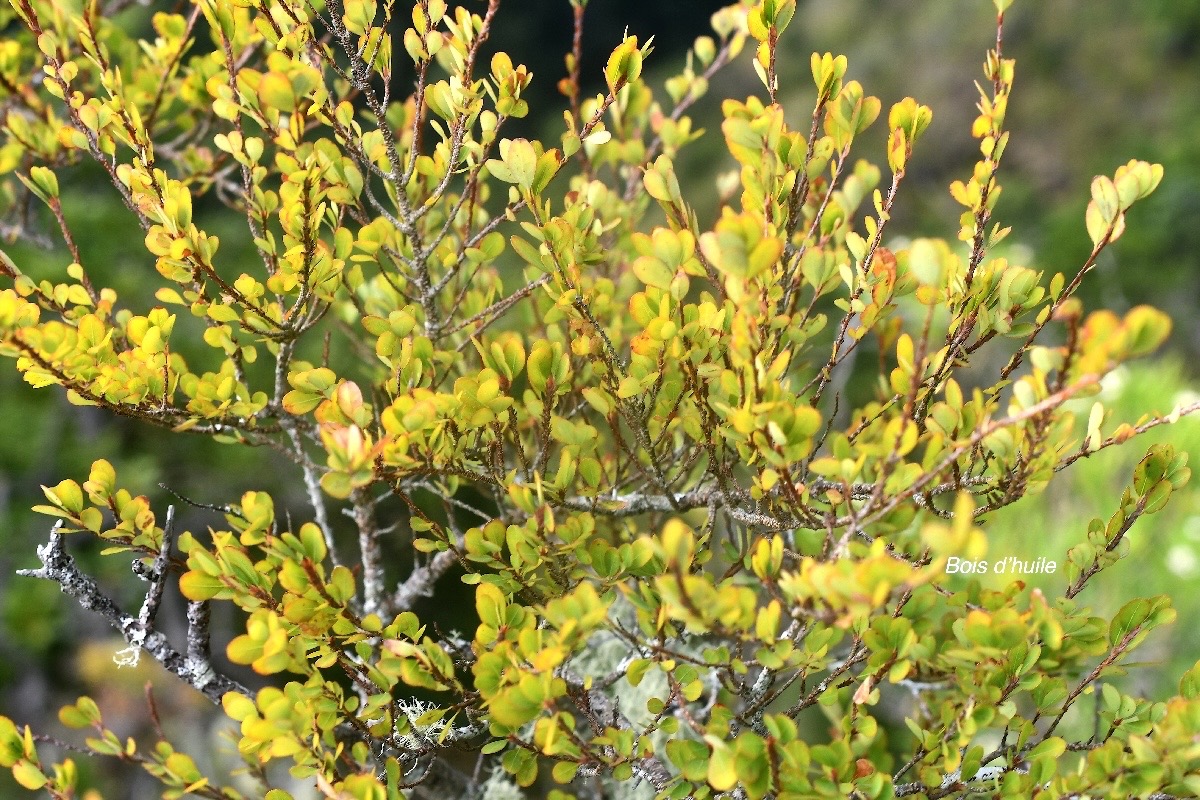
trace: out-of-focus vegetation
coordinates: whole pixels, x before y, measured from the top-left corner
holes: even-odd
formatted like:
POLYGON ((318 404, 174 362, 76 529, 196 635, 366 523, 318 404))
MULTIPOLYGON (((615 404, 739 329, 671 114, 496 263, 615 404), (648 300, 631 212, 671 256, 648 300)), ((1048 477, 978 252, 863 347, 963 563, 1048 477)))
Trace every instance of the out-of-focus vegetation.
MULTIPOLYGON (((1022 242, 1033 249, 1035 266, 1051 271, 1081 262, 1089 248, 1080 223, 1086 198, 1082 190, 1092 178, 1132 156, 1164 164, 1166 178, 1145 209, 1150 223, 1129 232, 1119 253, 1107 254, 1083 292, 1089 302, 1120 310, 1146 301, 1169 312, 1177 324, 1172 343, 1193 358, 1200 355, 1200 128, 1200 4, 1194 0, 1152 0, 1130 3, 1113 0, 1046 0, 1026 8, 1016 7, 1006 31, 1006 51, 1018 59, 1017 87, 1009 112, 1015 144, 997 214, 1022 233, 1022 242)), ((936 108, 932 131, 944 156, 920 166, 925 181, 943 187, 974 154, 968 132, 973 88, 958 77, 976 60, 971 32, 989 14, 985 3, 912 3, 889 0, 818 0, 808 4, 812 23, 792 32, 799 50, 843 46, 864 85, 880 86, 881 96, 912 94, 936 108)), ((947 219, 954 205, 947 192, 940 207, 927 209, 924 225, 947 219)))
MULTIPOLYGON (((1060 596, 1066 583, 1066 556, 1096 517, 1106 523, 1138 461, 1135 453, 1117 447, 1076 462, 1041 494, 997 512, 988 523, 991 562, 1011 556, 1031 563, 1041 556, 1058 564, 1056 573, 1021 576, 991 574, 978 579, 995 588, 1018 579, 1041 588, 1047 597, 1060 596)), ((1109 613, 1135 597, 1164 594, 1172 598, 1181 620, 1200 620, 1200 594, 1195 590, 1200 576, 1200 493, 1190 486, 1153 518, 1136 523, 1129 534, 1130 556, 1113 568, 1104 591, 1088 598, 1099 613, 1109 613)), ((1120 419, 1135 420, 1146 414, 1166 414, 1197 399, 1195 384, 1179 356, 1166 356, 1154 363, 1135 363, 1110 374, 1099 397, 1072 403, 1080 427, 1086 426, 1093 401, 1102 401, 1120 419)), ((1152 669, 1131 671, 1137 691, 1155 697, 1165 697, 1176 689, 1172 677, 1200 660, 1200 639, 1193 625, 1176 624, 1157 631, 1143 651, 1143 660, 1153 663, 1152 669)), ((1144 444, 1169 443, 1178 450, 1200 458, 1200 420, 1192 416, 1144 434, 1144 444)))

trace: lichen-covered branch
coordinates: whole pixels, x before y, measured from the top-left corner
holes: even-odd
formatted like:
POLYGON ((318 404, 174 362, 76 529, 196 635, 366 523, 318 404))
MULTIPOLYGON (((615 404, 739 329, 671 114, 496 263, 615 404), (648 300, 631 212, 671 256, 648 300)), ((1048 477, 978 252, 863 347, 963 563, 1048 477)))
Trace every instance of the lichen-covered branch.
MULTIPOLYGON (((18 575, 53 581, 83 608, 98 614, 109 624, 120 632, 129 644, 146 652, 170 672, 217 704, 226 693, 232 691, 249 695, 250 691, 239 683, 215 671, 210 661, 208 647, 208 615, 202 604, 191 604, 188 614, 188 642, 186 655, 173 648, 164 635, 151 627, 152 614, 147 614, 146 622, 121 611, 113 601, 103 593, 93 579, 79 571, 73 558, 66 552, 64 536, 58 530, 63 526, 59 521, 51 532, 49 542, 37 548, 42 568, 19 570, 18 575)), ((143 608, 153 608, 155 604, 147 603, 143 608)))

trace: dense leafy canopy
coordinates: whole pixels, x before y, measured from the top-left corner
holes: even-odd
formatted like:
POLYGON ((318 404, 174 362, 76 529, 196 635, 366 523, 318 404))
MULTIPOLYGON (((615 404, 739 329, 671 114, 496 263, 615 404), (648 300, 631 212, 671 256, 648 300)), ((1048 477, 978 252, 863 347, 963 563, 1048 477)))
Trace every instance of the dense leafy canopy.
MULTIPOLYGON (((996 47, 988 54, 975 123, 979 163, 949 190, 962 209, 957 242, 905 238, 888 224, 934 112, 910 97, 884 109, 830 52, 811 56, 813 111, 795 128, 778 102, 779 36, 796 14, 795 0, 744 0, 721 11, 659 94, 642 77, 652 45, 627 36, 606 61, 604 94, 582 97, 577 51, 568 56, 562 136, 550 142, 505 137, 505 123, 528 114, 529 70, 486 44, 500 0, 474 11, 435 0, 412 3, 199 0, 183 13, 159 11, 140 40, 103 4, 16 0, 0 20, 25 32, 0 46, 1 170, 15 204, 39 199, 74 257, 57 280, 34 280, 25 266, 0 256, 0 348, 33 387, 62 387, 70 400, 180 433, 276 450, 292 462, 311 502, 311 520, 297 520, 259 490, 220 505, 224 529, 188 532, 122 486, 108 460, 45 489, 44 512, 60 519, 35 571, 120 628, 133 661, 143 649, 240 723, 237 748, 261 786, 226 786, 169 743, 122 742, 86 696, 59 714, 65 726, 91 730, 85 749, 144 766, 171 796, 292 798, 262 767, 276 761, 327 798, 392 798, 418 792, 451 748, 475 751, 522 787, 552 796, 847 798, 945 797, 983 791, 1010 798, 1200 794, 1200 668, 1187 673, 1169 702, 1136 699, 1109 683, 1150 631, 1175 617, 1166 597, 1138 599, 1105 618, 1085 606, 1086 591, 1127 549, 1126 533, 1189 479, 1186 455, 1162 444, 1147 451, 1109 521, 1095 520, 1068 557, 1057 598, 1014 581, 1002 590, 946 586, 947 563, 987 556, 986 515, 1039 490, 1071 463, 1197 409, 1117 425, 1098 401, 1081 429, 1063 404, 1098 393, 1101 377, 1164 341, 1171 322, 1152 308, 1085 313, 1075 294, 1103 251, 1123 234, 1129 209, 1157 188, 1163 168, 1136 160, 1094 180, 1084 226, 1093 250, 1072 274, 1045 275, 1009 260, 1006 229, 993 220, 1015 64, 996 47), (128 309, 113 288, 96 285, 61 203, 59 177, 84 160, 99 164, 145 234, 144 280, 155 282, 158 306, 128 309), (759 95, 723 101, 719 128, 736 169, 718 180, 719 217, 702 221, 681 189, 673 161, 702 131, 688 113, 715 73, 744 50, 763 86, 759 95), (150 588, 138 614, 122 612, 67 554, 65 534, 100 537, 111 554, 131 553, 150 588), (472 636, 424 624, 412 607, 458 566, 479 620, 472 636), (867 341, 882 357, 875 393, 840 425, 836 377, 867 341), (228 602, 245 612, 223 655, 264 678, 253 688, 224 673, 209 652, 209 607, 228 602), (178 651, 154 626, 167 582, 189 600, 187 648, 178 651), (208 218, 240 213, 258 262, 227 258, 208 218), (855 137, 877 122, 888 129, 881 167, 855 158, 855 137), (386 560, 383 543, 403 536, 419 554, 407 575, 386 560), (333 535, 337 505, 355 521, 355 547, 333 535), (399 64, 416 75, 414 93, 397 99, 399 64), (397 520, 378 513, 389 497, 405 504, 397 520), (986 355, 998 364, 983 377, 967 369, 986 355)), ((31 730, 0 717, 0 761, 25 788, 73 797, 76 765, 43 758, 31 730)), ((571 0, 580 26, 588 0, 571 0)))

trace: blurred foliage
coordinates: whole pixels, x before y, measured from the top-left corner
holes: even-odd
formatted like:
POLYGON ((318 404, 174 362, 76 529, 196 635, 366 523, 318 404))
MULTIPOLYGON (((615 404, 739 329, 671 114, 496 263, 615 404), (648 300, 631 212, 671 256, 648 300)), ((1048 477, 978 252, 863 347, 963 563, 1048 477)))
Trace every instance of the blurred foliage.
MULTIPOLYGON (((1057 573, 1022 576, 989 574, 979 580, 995 589, 1018 579, 1040 588, 1049 597, 1059 594, 1065 584, 1066 553, 1085 534, 1089 520, 1098 516, 1106 520, 1138 462, 1137 452, 1115 447, 1074 463, 1040 494, 1027 497, 1022 504, 997 511, 986 524, 993 544, 988 557, 993 563, 1010 555, 1030 563, 1040 557, 1057 562, 1057 573)), ((1137 596, 1164 594, 1172 598, 1182 620, 1200 620, 1200 594, 1194 590, 1200 574, 1200 493, 1191 488, 1178 494, 1152 521, 1137 522, 1130 532, 1130 557, 1113 567, 1104 591, 1090 598, 1098 613, 1110 613, 1137 596)), ((1134 363, 1109 375, 1098 398, 1072 402, 1081 433, 1086 427, 1092 402, 1101 401, 1119 419, 1135 420, 1146 414, 1163 414, 1199 398, 1181 358, 1167 356, 1154 363, 1134 363)), ((1200 639, 1193 625, 1179 624, 1158 631, 1145 647, 1143 656, 1154 668, 1130 672, 1131 684, 1122 687, 1162 699, 1176 690, 1173 677, 1200 660, 1200 639)), ((1169 443, 1179 450, 1200 458, 1200 419, 1193 416, 1144 434, 1144 444, 1169 443)), ((964 576, 956 581, 961 584, 970 580, 964 576)))
MULTIPOLYGON (((1091 176, 1106 173, 1131 156, 1164 164, 1164 183, 1142 210, 1149 223, 1131 227, 1118 252, 1107 252, 1081 294, 1089 304, 1122 310, 1144 302, 1166 310, 1177 321, 1172 345, 1200 357, 1200 118, 1200 4, 1195 1, 1046 0, 1012 7, 1006 18, 1005 51, 1018 60, 1017 89, 1008 112, 1014 145, 1005 164, 1004 194, 997 208, 997 218, 1014 227, 1035 255, 1033 266, 1053 272, 1081 264, 1089 249, 1081 221, 1091 176)), ((913 3, 902 0, 812 0, 804 4, 806 24, 788 30, 788 44, 798 52, 829 49, 849 55, 851 76, 874 88, 886 103, 910 94, 935 109, 930 135, 938 141, 939 157, 915 165, 913 203, 902 213, 928 235, 944 235, 955 205, 947 193, 936 191, 962 172, 975 156, 969 135, 974 89, 966 79, 978 61, 978 31, 990 15, 986 3, 913 3)), ((785 86, 804 86, 802 71, 785 74, 785 86)))

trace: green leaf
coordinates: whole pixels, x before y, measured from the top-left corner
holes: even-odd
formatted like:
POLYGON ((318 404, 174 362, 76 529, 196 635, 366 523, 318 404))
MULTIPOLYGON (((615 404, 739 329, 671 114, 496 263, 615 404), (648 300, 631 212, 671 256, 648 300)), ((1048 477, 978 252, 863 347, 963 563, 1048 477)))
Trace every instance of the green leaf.
POLYGON ((1149 306, 1143 305, 1134 308, 1127 313, 1124 320, 1124 327, 1127 332, 1125 356, 1130 358, 1149 354, 1158 348, 1169 337, 1172 327, 1171 319, 1164 313, 1149 306))
POLYGON ((1093 179, 1091 186, 1091 192, 1092 198, 1104 222, 1112 222, 1121 211, 1121 201, 1116 187, 1112 180, 1106 176, 1098 176, 1093 179))
POLYGON ((1189 671, 1182 676, 1179 686, 1179 692, 1182 697, 1186 699, 1193 700, 1200 698, 1200 661, 1198 661, 1189 671))
POLYGON ((633 272, 639 279, 648 286, 664 289, 668 289, 675 273, 666 267, 659 259, 651 256, 643 256, 633 261, 633 272))
POLYGON ((679 769, 681 774, 689 781, 701 781, 706 779, 709 759, 709 749, 704 743, 693 739, 679 738, 668 742, 666 746, 666 754, 669 760, 679 769))
POLYGON ((733 787, 737 785, 738 777, 736 766, 736 751, 725 741, 709 734, 705 739, 711 748, 711 752, 707 770, 707 779, 710 786, 720 792, 730 791, 733 787))
POLYGON ((507 172, 507 176, 493 171, 497 178, 513 183, 523 189, 530 189, 535 180, 537 167, 537 154, 532 144, 527 139, 518 139, 512 140, 506 139, 501 142, 500 149, 503 167, 507 172))
POLYGON ((263 643, 243 634, 233 639, 227 647, 226 652, 227 656, 234 664, 250 665, 263 655, 263 643))
POLYGON ((507 751, 502 758, 502 764, 505 770, 511 774, 520 786, 526 787, 531 786, 536 779, 538 770, 537 758, 527 749, 517 747, 507 751))
POLYGON ((846 71, 848 64, 846 56, 842 55, 835 57, 829 52, 819 56, 816 52, 812 54, 810 64, 814 83, 821 97, 828 97, 840 91, 840 82, 846 71))
POLYGON ((1108 243, 1117 240, 1124 230, 1124 213, 1119 213, 1113 218, 1106 218, 1097 203, 1093 202, 1088 205, 1085 217, 1086 228, 1094 248, 1099 246, 1107 238, 1108 243))
POLYGON ((43 492, 51 502, 73 515, 79 514, 83 507, 83 495, 80 487, 75 481, 65 480, 52 487, 41 486, 43 492))
POLYGON ((321 488, 332 497, 340 499, 348 498, 356 487, 351 475, 343 472, 328 472, 320 477, 321 488))
POLYGON ((910 273, 924 286, 940 287, 944 285, 945 271, 945 264, 942 256, 935 242, 929 239, 917 239, 912 244, 909 250, 909 257, 908 264, 910 273))
POLYGON ((254 701, 244 695, 231 691, 224 694, 221 700, 223 709, 230 718, 236 721, 241 721, 251 717, 258 712, 254 701))
POLYGON ((62 707, 59 712, 59 719, 65 726, 76 729, 80 729, 99 725, 101 721, 100 712, 96 704, 91 698, 84 696, 79 698, 75 704, 62 707))
POLYGON ((1169 621, 1174 618, 1174 611, 1170 607, 1170 600, 1165 596, 1158 596, 1154 598, 1139 598, 1129 602, 1120 609, 1114 617, 1110 625, 1108 641, 1113 648, 1133 636, 1132 644, 1141 638, 1139 634, 1143 634, 1151 628, 1169 621))
POLYGON ((626 673, 626 679, 632 686, 638 686, 648 670, 654 663, 648 659, 636 659, 629 664, 626 673))
POLYGON ((30 169, 29 177, 31 182, 40 192, 43 199, 50 198, 57 198, 59 195, 59 187, 57 177, 53 171, 43 166, 35 166, 30 169))
POLYGON ((293 86, 287 75, 272 71, 262 75, 257 90, 258 96, 262 107, 288 113, 295 111, 298 103, 298 99, 294 91, 293 86))
POLYGON ((24 754, 24 747, 21 736, 14 722, 6 716, 0 716, 0 767, 11 768, 24 754))
POLYGON ((1099 402, 1095 402, 1089 414, 1085 444, 1087 450, 1094 450, 1099 446, 1102 441, 1101 428, 1104 416, 1104 406, 1099 402))
POLYGON ((32 791, 40 789, 49 782, 48 777, 33 763, 26 759, 21 759, 12 768, 12 774, 17 783, 23 787, 32 791))
POLYGON ((213 599, 229 588, 221 577, 191 570, 180 577, 179 584, 181 593, 190 600, 200 602, 213 599))
POLYGON ((556 763, 552 770, 552 777, 558 783, 563 784, 570 783, 574 778, 580 767, 579 762, 567 761, 563 761, 556 763))
POLYGON ((605 68, 605 76, 610 92, 615 92, 622 86, 629 82, 636 81, 640 75, 642 66, 642 54, 638 47, 637 36, 625 37, 621 44, 612 52, 605 68))
POLYGON ((476 610, 481 622, 495 628, 499 628, 504 622, 507 601, 500 589, 491 583, 481 583, 476 590, 476 610))

